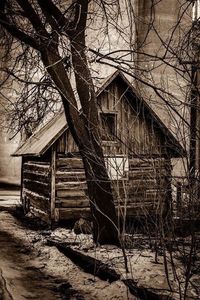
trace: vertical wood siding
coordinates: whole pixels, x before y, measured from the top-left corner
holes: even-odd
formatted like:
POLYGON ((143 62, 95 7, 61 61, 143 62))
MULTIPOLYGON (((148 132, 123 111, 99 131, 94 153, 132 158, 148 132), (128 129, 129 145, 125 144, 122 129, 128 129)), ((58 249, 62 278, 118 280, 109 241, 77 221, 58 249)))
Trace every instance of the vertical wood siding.
MULTIPOLYGON (((144 107, 138 102, 132 98, 128 97, 127 91, 127 87, 122 86, 115 81, 109 85, 107 89, 102 92, 98 97, 99 115, 101 112, 108 113, 115 113, 117 118, 117 122, 116 126, 117 130, 117 138, 113 141, 102 141, 102 145, 105 155, 126 155, 134 157, 143 156, 151 157, 155 156, 159 157, 167 154, 164 139, 155 127, 152 120, 148 119, 144 112, 144 107)), ((57 153, 71 153, 78 152, 78 149, 68 129, 59 139, 57 142, 57 153)))

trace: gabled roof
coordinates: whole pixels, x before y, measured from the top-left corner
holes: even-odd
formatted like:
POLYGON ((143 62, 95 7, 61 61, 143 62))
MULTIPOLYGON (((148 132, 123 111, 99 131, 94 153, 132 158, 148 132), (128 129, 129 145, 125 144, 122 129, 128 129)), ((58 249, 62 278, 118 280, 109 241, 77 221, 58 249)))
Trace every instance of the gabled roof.
MULTIPOLYGON (((165 137, 165 145, 171 153, 173 157, 179 157, 186 154, 185 151, 178 141, 153 110, 146 102, 138 96, 136 91, 128 80, 120 71, 115 71, 112 75, 108 77, 104 83, 96 93, 97 97, 115 80, 119 80, 126 85, 126 92, 125 92, 128 97, 133 99, 132 104, 134 107, 136 101, 142 108, 143 112, 147 117, 146 119, 151 120, 159 133, 165 137)), ((21 146, 16 150, 13 156, 40 156, 44 154, 64 132, 68 128, 64 112, 62 112, 54 117, 54 118, 43 127, 34 134, 21 146)))
POLYGON ((54 117, 44 126, 25 141, 25 143, 20 146, 12 155, 13 156, 40 156, 44 154, 51 146, 63 133, 67 128, 67 123, 64 112, 58 114, 54 117))

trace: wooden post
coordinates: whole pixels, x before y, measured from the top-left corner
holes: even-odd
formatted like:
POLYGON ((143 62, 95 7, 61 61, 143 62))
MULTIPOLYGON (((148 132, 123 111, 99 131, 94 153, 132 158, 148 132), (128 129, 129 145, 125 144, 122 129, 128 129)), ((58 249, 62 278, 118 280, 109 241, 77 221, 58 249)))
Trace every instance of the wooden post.
POLYGON ((23 196, 23 170, 24 162, 24 158, 22 155, 21 166, 21 177, 20 181, 21 179, 20 194, 20 200, 24 210, 25 212, 24 194, 23 196))
POLYGON ((181 210, 182 204, 181 206, 182 196, 182 187, 180 182, 177 182, 176 187, 177 187, 176 198, 176 207, 177 213, 176 213, 179 218, 181 215, 181 210))
POLYGON ((21 167, 21 177, 20 194, 20 199, 23 209, 24 214, 26 215, 30 210, 30 202, 26 197, 26 195, 24 191, 24 164, 26 160, 24 156, 22 156, 21 167))
POLYGON ((57 221, 55 217, 55 185, 56 169, 56 149, 55 145, 52 146, 51 157, 51 208, 51 224, 52 224, 57 221))

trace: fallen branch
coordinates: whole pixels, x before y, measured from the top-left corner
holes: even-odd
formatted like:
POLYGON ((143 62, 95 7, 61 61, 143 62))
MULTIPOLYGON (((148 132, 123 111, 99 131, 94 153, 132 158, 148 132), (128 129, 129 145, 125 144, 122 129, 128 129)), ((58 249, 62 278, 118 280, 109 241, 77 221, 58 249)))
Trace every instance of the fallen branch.
MULTIPOLYGON (((66 244, 54 239, 47 239, 47 245, 57 247, 58 250, 71 259, 71 261, 80 267, 86 272, 99 277, 100 279, 108 281, 111 283, 120 279, 121 276, 113 269, 112 269, 106 264, 101 261, 87 255, 85 255, 78 251, 71 248, 66 244)), ((136 282, 131 279, 124 279, 123 282, 129 289, 130 293, 137 297, 137 299, 144 300, 173 300, 172 296, 166 295, 156 294, 156 293, 146 288, 142 287, 138 287, 136 282)))
POLYGON ((139 299, 144 300, 173 300, 173 298, 171 296, 167 295, 163 295, 157 294, 150 290, 142 287, 138 287, 136 282, 133 281, 135 280, 129 279, 125 279, 127 280, 122 280, 127 287, 128 287, 130 292, 139 299))
POLYGON ((100 279, 108 281, 111 283, 120 279, 120 275, 116 273, 116 271, 112 269, 106 264, 105 264, 98 260, 89 256, 83 254, 78 251, 74 250, 68 246, 65 245, 65 243, 58 242, 57 240, 47 239, 47 245, 52 246, 56 246, 58 250, 64 254, 80 267, 86 272, 99 277, 100 279))

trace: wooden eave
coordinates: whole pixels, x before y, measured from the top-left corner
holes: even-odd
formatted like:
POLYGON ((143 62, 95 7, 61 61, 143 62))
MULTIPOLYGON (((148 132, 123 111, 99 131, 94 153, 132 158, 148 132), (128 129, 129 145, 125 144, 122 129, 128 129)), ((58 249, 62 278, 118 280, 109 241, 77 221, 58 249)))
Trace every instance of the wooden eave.
POLYGON ((68 128, 64 112, 58 114, 51 120, 39 130, 36 132, 21 145, 12 155, 13 156, 26 156, 39 157, 43 155, 56 141, 65 131, 68 128))

